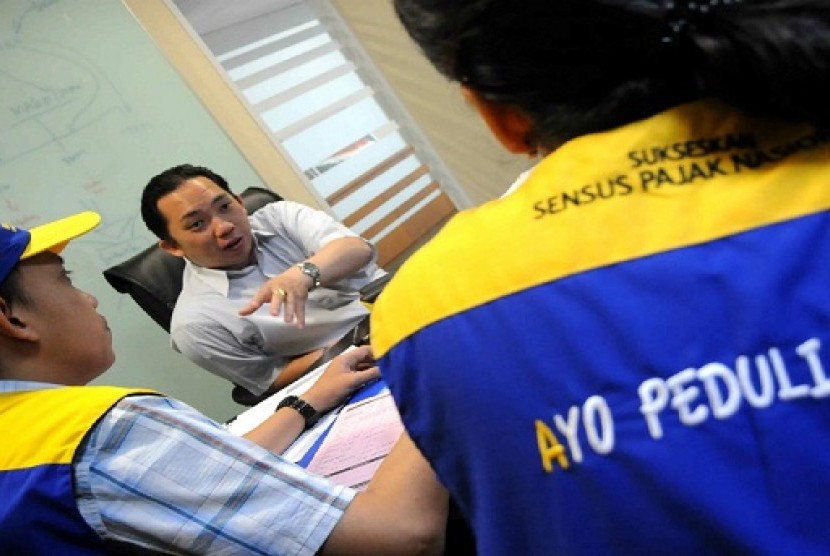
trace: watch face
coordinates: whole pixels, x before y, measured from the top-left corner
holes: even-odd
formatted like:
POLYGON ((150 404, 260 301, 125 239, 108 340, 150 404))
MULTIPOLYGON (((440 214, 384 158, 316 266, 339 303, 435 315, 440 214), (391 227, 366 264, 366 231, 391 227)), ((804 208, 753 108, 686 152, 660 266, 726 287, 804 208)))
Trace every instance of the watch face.
POLYGON ((318 267, 312 263, 308 262, 303 262, 297 265, 301 270, 301 271, 313 279, 313 287, 319 286, 320 282, 320 271, 318 267))

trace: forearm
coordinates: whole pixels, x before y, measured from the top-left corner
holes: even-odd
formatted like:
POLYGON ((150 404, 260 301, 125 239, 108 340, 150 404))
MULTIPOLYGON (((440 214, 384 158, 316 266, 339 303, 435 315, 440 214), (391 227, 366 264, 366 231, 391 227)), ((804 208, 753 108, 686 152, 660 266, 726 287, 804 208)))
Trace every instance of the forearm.
POLYGON ((311 365, 324 353, 325 349, 321 348, 300 356, 291 360, 281 371, 277 376, 270 390, 275 391, 280 389, 294 382, 306 374, 311 370, 311 365))
POLYGON ((438 482, 433 471, 405 432, 380 467, 365 491, 358 494, 323 547, 323 554, 355 554, 378 553, 413 554, 437 554, 442 552, 448 512, 448 495, 438 482))
POLYGON ((304 431, 305 421, 298 411, 289 408, 281 408, 258 426, 242 436, 277 454, 282 454, 300 435, 304 431))
MULTIPOLYGON (((283 408, 264 421, 257 427, 243 436, 274 453, 280 454, 292 444, 304 430, 305 422, 299 413, 289 408, 283 408)), ((274 392, 290 384, 310 371, 310 365, 319 358, 324 350, 320 349, 309 353, 292 360, 285 366, 268 392, 274 392)))
POLYGON ((373 252, 371 247, 363 239, 356 237, 344 237, 329 242, 315 254, 307 260, 315 264, 320 270, 322 286, 330 284, 352 275, 362 268, 371 261, 373 252))
MULTIPOLYGON (((342 354, 331 361, 325 370, 307 390, 301 394, 301 399, 312 406, 317 412, 326 413, 344 402, 348 396, 369 382, 380 378, 379 369, 375 366, 364 368, 363 365, 369 361, 370 351, 367 346, 342 354)), ((282 453, 304 430, 305 421, 299 412, 290 408, 282 408, 257 428, 248 433, 247 438, 276 453, 282 453)))
POLYGON ((304 326, 305 305, 309 292, 314 286, 315 278, 323 285, 330 285, 342 279, 353 275, 370 262, 373 254, 373 248, 360 238, 351 236, 338 238, 327 243, 316 253, 306 260, 319 268, 319 275, 315 277, 306 274, 295 264, 282 273, 266 281, 253 296, 248 304, 239 309, 238 314, 242 316, 250 315, 266 302, 271 304, 270 314, 276 316, 283 310, 286 324, 296 321, 299 328, 304 326))

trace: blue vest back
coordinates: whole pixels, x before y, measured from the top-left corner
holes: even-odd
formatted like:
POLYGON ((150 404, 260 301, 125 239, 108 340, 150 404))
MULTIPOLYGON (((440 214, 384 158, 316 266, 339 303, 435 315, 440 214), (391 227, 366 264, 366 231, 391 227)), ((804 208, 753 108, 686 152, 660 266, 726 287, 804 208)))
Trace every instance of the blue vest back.
POLYGON ((830 362, 830 197, 827 135, 804 126, 779 128, 703 103, 686 106, 620 130, 578 140, 543 160, 526 184, 508 197, 462 214, 401 268, 377 302, 372 313, 373 345, 406 427, 471 524, 480 554, 826 554, 830 543, 830 513, 825 508, 830 491, 830 383, 826 371, 830 362))

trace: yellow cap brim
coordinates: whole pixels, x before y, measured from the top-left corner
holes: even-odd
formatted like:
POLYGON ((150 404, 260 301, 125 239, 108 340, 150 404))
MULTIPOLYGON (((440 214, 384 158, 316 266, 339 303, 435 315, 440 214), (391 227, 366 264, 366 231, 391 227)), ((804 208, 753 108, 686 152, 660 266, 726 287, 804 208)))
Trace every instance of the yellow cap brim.
POLYGON ((100 215, 92 211, 86 211, 65 218, 32 228, 29 231, 31 237, 28 245, 21 256, 21 260, 46 251, 60 253, 69 241, 86 233, 95 228, 101 221, 100 215))

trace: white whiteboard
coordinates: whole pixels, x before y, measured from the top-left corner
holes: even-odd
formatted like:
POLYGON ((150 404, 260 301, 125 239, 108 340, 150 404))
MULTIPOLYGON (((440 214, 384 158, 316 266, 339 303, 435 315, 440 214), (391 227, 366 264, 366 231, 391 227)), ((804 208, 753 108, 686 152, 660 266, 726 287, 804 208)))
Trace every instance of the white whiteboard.
POLYGON ((194 405, 211 416, 224 421, 241 409, 230 400, 230 384, 199 370, 170 349, 167 334, 139 310, 131 299, 112 290, 100 272, 148 246, 154 240, 139 216, 140 191, 151 176, 168 167, 186 162, 208 166, 226 177, 236 192, 262 181, 193 94, 120 0, 0 0, 0 221, 27 227, 85 209, 98 211, 104 219, 96 231, 72 243, 64 255, 76 283, 100 299, 100 311, 107 317, 113 330, 117 361, 115 367, 97 382, 156 388, 194 405))

